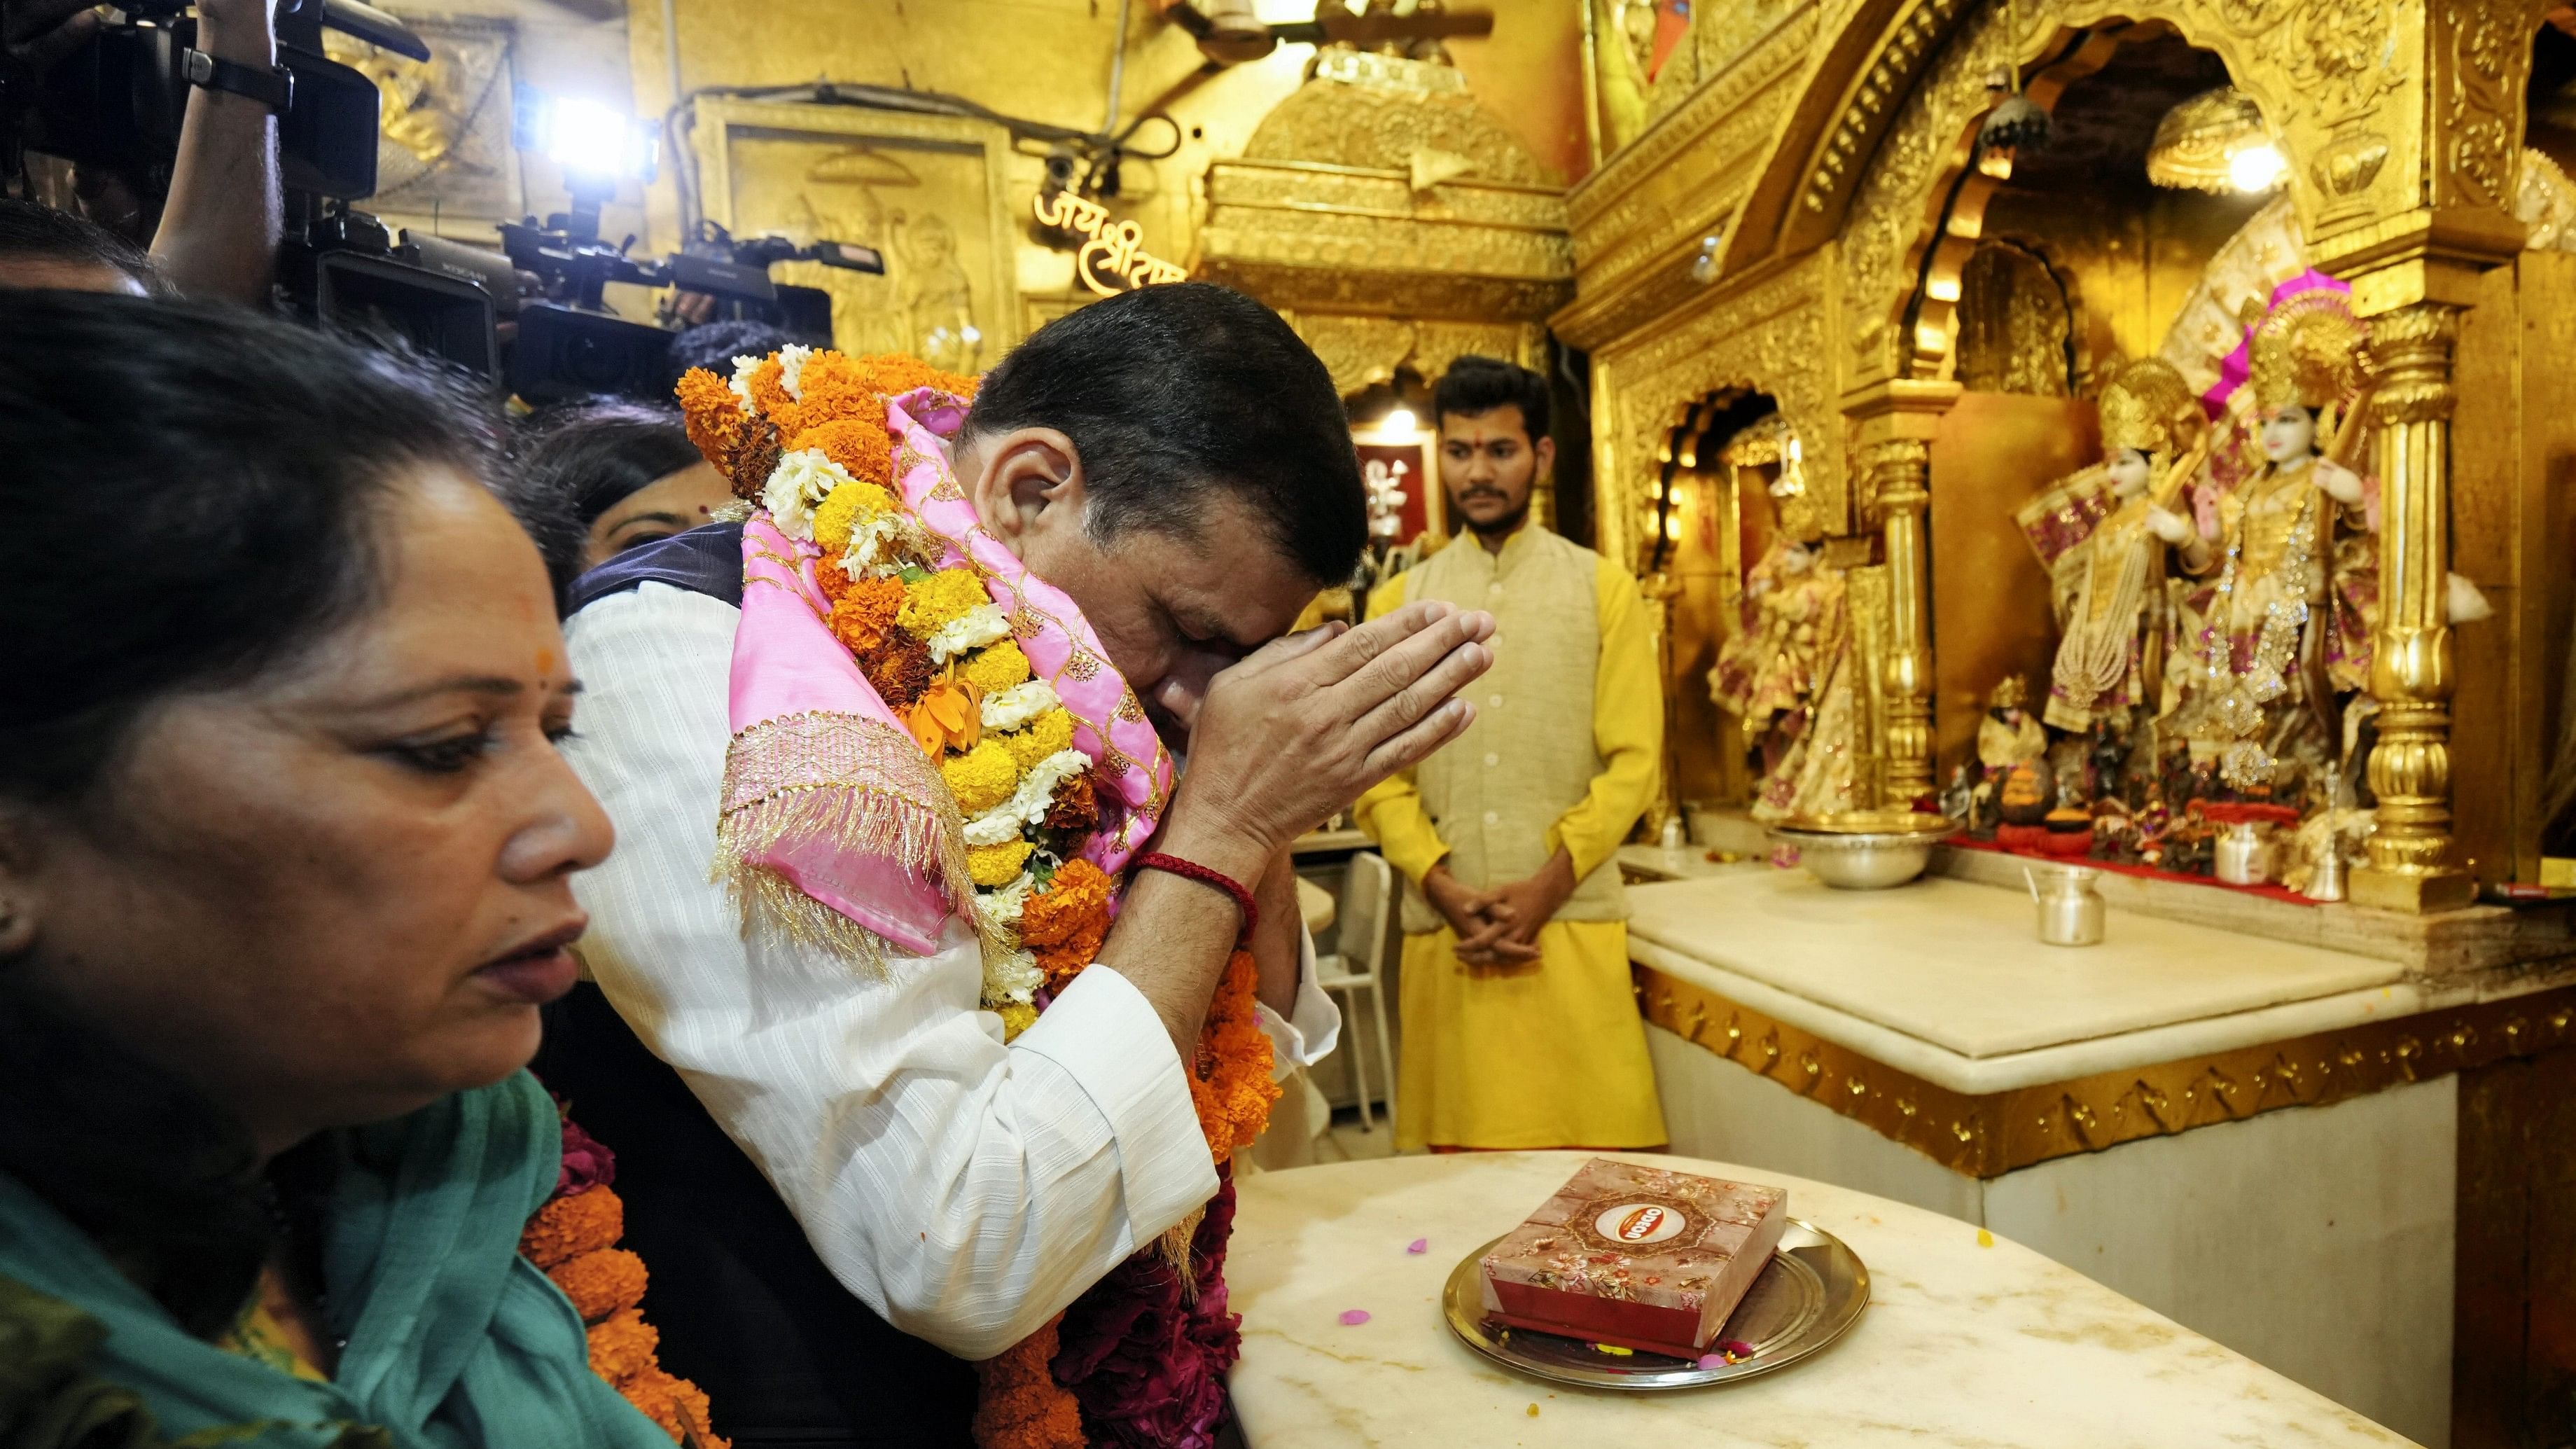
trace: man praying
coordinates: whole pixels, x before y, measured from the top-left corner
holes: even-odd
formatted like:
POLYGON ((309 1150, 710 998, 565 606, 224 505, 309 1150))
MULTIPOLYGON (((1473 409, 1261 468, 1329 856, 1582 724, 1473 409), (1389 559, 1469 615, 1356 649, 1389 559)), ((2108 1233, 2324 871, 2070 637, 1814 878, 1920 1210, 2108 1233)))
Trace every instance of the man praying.
POLYGON ((1404 878, 1399 1149, 1641 1148, 1667 1141, 1641 1021, 1631 996, 1622 881, 1613 857, 1655 790, 1662 750, 1662 691, 1637 583, 1613 562, 1529 521, 1532 490, 1554 460, 1546 381, 1534 371, 1487 357, 1461 357, 1434 390, 1443 489, 1462 531, 1449 545, 1372 593, 1372 619, 1432 600, 1495 615, 1494 666, 1472 692, 1478 718, 1453 744, 1363 796, 1355 818, 1404 878))
MULTIPOLYGON (((1344 410, 1323 366, 1275 313, 1222 287, 1179 283, 1107 298, 1043 327, 977 384, 901 359, 851 359, 796 347, 682 382, 692 433, 757 512, 626 553, 576 585, 568 648, 587 692, 571 759, 616 824, 622 848, 579 886, 594 923, 581 953, 601 991, 572 997, 537 1070, 618 1153, 629 1240, 651 1264, 663 1362, 705 1387, 737 1444, 955 1443, 1032 1403, 1053 1418, 1013 1442, 1079 1442, 1054 1385, 1086 1367, 1053 1355, 1056 1316, 1144 1250, 1221 1246, 1225 1219, 1199 1074, 1211 1002, 1242 999, 1239 947, 1257 972, 1257 1021, 1281 1061, 1313 1061, 1339 1032, 1298 919, 1288 847, 1382 776, 1429 754, 1473 716, 1452 694, 1484 669, 1486 615, 1431 605, 1363 626, 1280 638, 1318 589, 1349 577, 1365 536, 1364 496, 1344 410), (1015 914, 1129 864, 1118 913, 1077 949, 1015 914), (966 1363, 1003 1353, 1047 1394, 985 1392, 966 1363), (709 861, 757 887, 730 897, 709 861), (1167 791, 1166 749, 1189 762, 1167 791), (1056 793, 1021 801, 1043 773, 1056 793)), ((1121 1416, 1129 1437, 1203 1444, 1220 1411, 1231 1324, 1174 1406, 1093 1375, 1079 1387, 1083 1420, 1121 1416)), ((1062 1341, 1102 1344, 1103 1314, 1075 1312, 1062 1341)))

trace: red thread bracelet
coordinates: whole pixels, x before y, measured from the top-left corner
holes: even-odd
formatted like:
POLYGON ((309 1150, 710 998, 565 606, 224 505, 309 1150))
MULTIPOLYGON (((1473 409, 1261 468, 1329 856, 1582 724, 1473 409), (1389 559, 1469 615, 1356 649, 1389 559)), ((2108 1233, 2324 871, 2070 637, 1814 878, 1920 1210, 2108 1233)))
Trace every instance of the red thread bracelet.
POLYGON ((1242 922, 1238 943, 1250 942, 1258 922, 1258 908, 1251 892, 1231 877, 1198 863, 1160 852, 1149 852, 1137 857, 1133 863, 1134 868, 1160 870, 1219 889, 1232 898, 1241 912, 1242 922))

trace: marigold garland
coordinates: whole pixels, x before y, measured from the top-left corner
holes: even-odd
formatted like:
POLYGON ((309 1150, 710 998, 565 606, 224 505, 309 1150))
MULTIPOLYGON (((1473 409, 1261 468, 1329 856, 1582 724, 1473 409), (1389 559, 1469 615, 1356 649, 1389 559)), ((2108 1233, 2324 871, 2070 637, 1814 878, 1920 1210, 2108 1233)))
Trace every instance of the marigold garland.
POLYGON ((524 1225, 519 1252, 560 1287, 585 1324, 591 1370, 680 1443, 710 1449, 730 1449, 729 1442, 713 1432, 707 1396, 689 1381, 669 1375, 657 1362, 658 1332, 643 1318, 639 1307, 650 1279, 641 1257, 614 1245, 624 1235, 623 1203, 608 1184, 614 1180, 614 1157, 566 1117, 562 1120, 563 1160, 555 1192, 524 1225))
POLYGON ((613 1384, 630 1377, 656 1364, 659 1332, 643 1320, 640 1309, 623 1309, 588 1327, 589 1362, 595 1374, 613 1384))
MULTIPOLYGON (((823 550, 814 568, 833 634, 941 773, 967 823, 966 861, 984 926, 1005 948, 987 958, 984 1002, 1014 1038, 1098 955, 1114 914, 1118 883, 1081 855, 1085 841, 1109 822, 1112 794, 1096 776, 1099 755, 1076 749, 1076 721, 1032 667, 981 573, 900 504, 887 400, 926 386, 969 400, 975 385, 905 356, 856 357, 798 347, 737 362, 731 381, 695 370, 679 386, 692 437, 725 471, 737 495, 764 504, 778 528, 823 550)), ((1051 1325, 978 1369, 983 1387, 974 1432, 985 1449, 1070 1449, 1085 1442, 1086 1414, 1114 1441, 1205 1446, 1222 1405, 1222 1375, 1237 1349, 1219 1270, 1232 1197, 1229 1183, 1206 1215, 1175 1230, 1172 1244, 1138 1253, 1077 1305, 1080 1342, 1051 1325), (1189 1348, 1150 1391, 1138 1389, 1158 1372, 1137 1370, 1166 1335, 1189 1348), (1134 1307, 1136 1292, 1171 1296, 1178 1316, 1134 1307)), ((1280 1090, 1271 1082, 1271 1046, 1253 1016, 1257 971, 1248 952, 1236 952, 1224 971, 1188 1078, 1194 1106, 1219 1169, 1259 1133, 1280 1090)))
POLYGON ((552 1198, 528 1221, 520 1242, 520 1253, 541 1269, 549 1270, 578 1256, 614 1246, 624 1233, 622 1202, 614 1192, 600 1188, 552 1198))
POLYGON ((1060 1316, 1000 1355, 976 1364, 980 1395, 971 1427, 977 1444, 1023 1446, 1027 1449, 1083 1449, 1086 1444, 1078 1402, 1054 1382, 1051 1364, 1057 1353, 1060 1316))

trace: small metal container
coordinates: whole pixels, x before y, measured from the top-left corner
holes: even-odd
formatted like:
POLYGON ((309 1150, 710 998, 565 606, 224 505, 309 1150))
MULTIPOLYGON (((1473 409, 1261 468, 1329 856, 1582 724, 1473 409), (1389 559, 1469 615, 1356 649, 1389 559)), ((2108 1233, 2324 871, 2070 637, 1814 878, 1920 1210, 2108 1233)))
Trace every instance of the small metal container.
POLYGON ((1929 864, 1932 847, 1959 827, 1944 816, 1896 812, 1857 812, 1818 819, 1797 816, 1769 830, 1771 840, 1797 850, 1799 861, 1815 879, 1832 888, 1854 890, 1883 889, 1907 884, 1921 875, 1929 864))
POLYGON ((2038 938, 2045 944, 2075 947, 2097 944, 2105 938, 2107 906, 2093 884, 2098 873, 2091 868, 2076 866, 2025 867, 2025 878, 2037 908, 2038 938))
POLYGON ((2241 821, 2233 824, 2213 845, 2213 870, 2217 880, 2236 885, 2264 885, 2274 878, 2275 845, 2257 822, 2241 821))

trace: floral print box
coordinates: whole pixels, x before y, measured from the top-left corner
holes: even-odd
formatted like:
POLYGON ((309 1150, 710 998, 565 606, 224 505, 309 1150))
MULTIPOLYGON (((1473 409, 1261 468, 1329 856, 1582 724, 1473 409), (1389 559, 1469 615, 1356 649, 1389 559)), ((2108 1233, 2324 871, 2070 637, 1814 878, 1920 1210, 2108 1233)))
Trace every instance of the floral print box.
POLYGON ((1683 1358, 1700 1357, 1771 1258, 1786 1226, 1786 1191, 1595 1158, 1587 1161, 1549 1201, 1489 1250, 1480 1263, 1487 1318, 1522 1328, 1683 1358))

